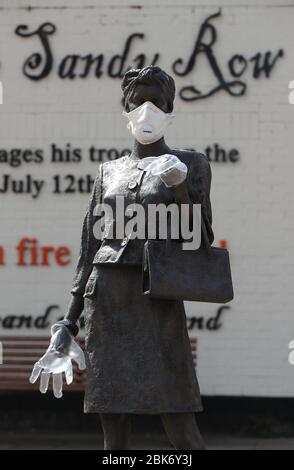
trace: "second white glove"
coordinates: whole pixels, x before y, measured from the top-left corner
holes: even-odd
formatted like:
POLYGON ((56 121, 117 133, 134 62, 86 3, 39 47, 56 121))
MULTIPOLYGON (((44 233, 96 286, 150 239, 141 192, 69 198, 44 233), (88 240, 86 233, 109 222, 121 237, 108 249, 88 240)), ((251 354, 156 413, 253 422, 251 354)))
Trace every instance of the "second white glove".
POLYGON ((62 374, 65 374, 66 383, 69 384, 73 381, 73 376, 72 359, 76 361, 80 370, 86 369, 84 353, 81 348, 74 340, 73 336, 65 326, 56 324, 56 326, 53 330, 53 332, 49 346, 45 354, 35 363, 29 380, 31 383, 35 383, 40 375, 40 384, 39 388, 41 393, 46 393, 49 384, 50 374, 52 374, 53 393, 56 398, 62 398, 63 379, 62 374), (57 348, 60 341, 60 335, 63 334, 62 342, 67 342, 66 353, 60 352, 57 348))

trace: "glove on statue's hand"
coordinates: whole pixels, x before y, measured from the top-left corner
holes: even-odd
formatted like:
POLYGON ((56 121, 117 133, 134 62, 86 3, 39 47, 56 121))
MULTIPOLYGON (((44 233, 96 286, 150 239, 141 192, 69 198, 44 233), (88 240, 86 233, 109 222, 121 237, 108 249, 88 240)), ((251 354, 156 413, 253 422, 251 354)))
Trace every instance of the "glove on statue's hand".
POLYGON ((65 325, 56 323, 51 330, 51 340, 48 348, 46 352, 34 366, 29 380, 31 383, 35 383, 41 373, 39 389, 41 393, 46 393, 49 384, 50 374, 52 374, 53 388, 53 393, 56 398, 62 398, 62 392, 63 382, 62 373, 64 372, 67 385, 73 382, 73 376, 72 359, 77 362, 79 369, 84 370, 86 367, 84 354, 81 348, 74 340, 73 336, 65 325))
POLYGON ((145 157, 138 163, 138 167, 152 174, 160 177, 166 187, 170 187, 177 186, 183 182, 186 178, 187 172, 187 166, 182 162, 174 155, 168 154, 162 154, 164 155, 153 157, 145 157))

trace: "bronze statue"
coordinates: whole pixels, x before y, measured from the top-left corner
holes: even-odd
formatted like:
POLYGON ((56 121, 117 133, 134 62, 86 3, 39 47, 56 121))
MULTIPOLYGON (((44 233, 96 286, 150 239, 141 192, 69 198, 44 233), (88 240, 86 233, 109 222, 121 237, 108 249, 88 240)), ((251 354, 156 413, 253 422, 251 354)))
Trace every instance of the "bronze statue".
MULTIPOLYGON (((94 226, 98 219, 95 209, 100 202, 106 203, 115 209, 116 196, 122 196, 127 205, 135 202, 144 206, 154 203, 200 204, 210 244, 213 240, 210 194, 211 172, 207 157, 199 152, 169 148, 164 139, 164 131, 173 118, 173 103, 175 95, 174 79, 157 66, 148 66, 141 69, 127 70, 122 82, 124 114, 129 120, 128 127, 134 137, 134 144, 131 154, 112 161, 102 163, 96 178, 83 224, 80 254, 72 289, 72 300, 64 319, 53 326, 52 331, 51 347, 36 365, 30 381, 35 381, 41 372, 42 391, 46 392, 50 374, 53 370, 54 392, 57 397, 62 395, 62 371, 66 371, 67 383, 72 381, 71 358, 77 359, 80 368, 86 367, 86 378, 84 412, 99 414, 103 428, 105 449, 127 449, 132 414, 159 414, 170 443, 177 449, 204 449, 204 444, 196 423, 195 413, 202 410, 201 397, 193 363, 183 300, 156 299, 142 295, 142 255, 145 239, 132 238, 128 236, 113 237, 113 229, 117 220, 117 213, 100 239, 95 234, 94 226), (77 321, 84 309, 85 319, 85 365, 82 353, 73 339, 78 331, 77 321), (152 172, 152 164, 160 159, 162 171, 152 172), (56 360, 57 368, 50 368, 52 357, 56 360)), ((130 219, 125 215, 124 223, 130 219)))

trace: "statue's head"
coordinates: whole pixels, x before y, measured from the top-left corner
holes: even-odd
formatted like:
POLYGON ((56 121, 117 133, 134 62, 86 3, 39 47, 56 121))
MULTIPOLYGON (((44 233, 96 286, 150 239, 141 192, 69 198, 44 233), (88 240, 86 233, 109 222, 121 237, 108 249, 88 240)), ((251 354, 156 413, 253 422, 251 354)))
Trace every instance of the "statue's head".
POLYGON ((126 72, 123 78, 121 86, 123 93, 123 104, 125 112, 130 112, 147 101, 151 102, 165 113, 171 113, 173 110, 173 104, 175 96, 175 84, 174 79, 158 66, 154 66, 150 65, 140 69, 131 69, 126 72))
POLYGON ((124 110, 122 114, 126 116, 129 120, 127 127, 135 139, 142 144, 148 144, 153 143, 159 140, 163 137, 166 127, 170 124, 175 114, 172 113, 175 94, 175 86, 173 78, 171 77, 159 67, 155 66, 147 66, 141 69, 132 69, 126 72, 121 85, 123 92, 123 102, 124 110))

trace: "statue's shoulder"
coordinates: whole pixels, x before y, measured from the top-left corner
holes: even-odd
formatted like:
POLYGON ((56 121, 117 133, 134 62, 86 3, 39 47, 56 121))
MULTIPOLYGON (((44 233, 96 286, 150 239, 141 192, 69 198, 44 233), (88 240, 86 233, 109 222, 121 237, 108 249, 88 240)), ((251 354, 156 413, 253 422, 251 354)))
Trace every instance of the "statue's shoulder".
POLYGON ((205 154, 199 152, 195 149, 183 149, 175 148, 171 150, 174 155, 175 155, 184 163, 189 167, 192 165, 197 169, 204 169, 209 167, 210 165, 208 158, 205 154))
POLYGON ((113 160, 108 160, 102 163, 101 166, 102 164, 103 175, 110 174, 114 171, 118 171, 127 164, 127 155, 125 155, 113 160))

